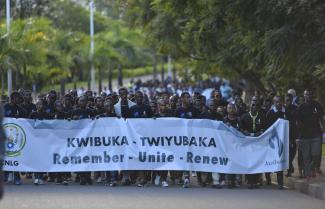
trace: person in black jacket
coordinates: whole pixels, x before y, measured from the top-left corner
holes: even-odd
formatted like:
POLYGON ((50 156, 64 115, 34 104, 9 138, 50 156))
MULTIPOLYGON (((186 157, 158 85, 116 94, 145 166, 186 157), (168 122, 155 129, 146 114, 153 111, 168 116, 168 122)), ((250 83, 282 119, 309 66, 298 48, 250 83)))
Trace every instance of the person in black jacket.
MULTIPOLYGON (((22 98, 21 94, 17 92, 13 92, 10 96, 10 102, 5 104, 4 107, 4 115, 5 117, 16 118, 22 118, 26 117, 26 111, 22 108, 19 105, 19 104, 22 100, 22 98)), ((21 178, 19 172, 12 172, 14 173, 9 172, 5 172, 5 181, 9 181, 8 182, 12 181, 11 174, 13 175, 13 180, 15 185, 20 185, 21 183, 21 178)))
MULTIPOLYGON (((193 107, 191 97, 189 93, 187 92, 183 92, 181 95, 181 106, 176 109, 175 113, 175 117, 186 119, 197 119, 199 116, 199 111, 195 108, 193 107)), ((184 177, 183 188, 188 188, 190 184, 190 172, 186 171, 185 173, 184 171, 184 177)))
MULTIPOLYGON (((146 104, 144 104, 144 97, 142 92, 141 91, 137 91, 135 94, 135 98, 136 104, 130 108, 130 117, 133 118, 152 118, 153 116, 153 114, 150 106, 146 104)), ((150 171, 137 171, 138 183, 138 187, 143 187, 147 182, 147 176, 149 176, 150 171)))
POLYGON ((304 90, 304 97, 305 101, 300 105, 297 110, 297 114, 298 130, 300 130, 300 144, 299 146, 301 150, 303 158, 303 169, 306 180, 307 181, 317 176, 316 175, 317 168, 320 164, 321 146, 321 138, 323 130, 321 126, 322 120, 324 113, 322 106, 317 101, 313 100, 313 95, 311 90, 304 90))
MULTIPOLYGON (((266 117, 267 123, 267 127, 271 127, 278 119, 286 119, 288 118, 285 107, 283 107, 283 104, 280 97, 279 96, 275 96, 273 100, 273 104, 272 108, 268 111, 266 117)), ((277 173, 276 171, 277 177, 278 187, 279 189, 283 189, 283 171, 278 171, 277 173)), ((266 176, 266 180, 268 185, 271 185, 271 173, 266 173, 265 176, 266 176)))
MULTIPOLYGON (((227 115, 224 117, 223 122, 227 125, 232 127, 240 131, 240 117, 238 117, 238 112, 236 105, 233 103, 229 103, 227 106, 227 115)), ((241 175, 237 174, 226 174, 226 179, 228 188, 236 188, 240 186, 241 179, 241 175)))
MULTIPOLYGON (((71 116, 73 120, 77 120, 90 118, 94 115, 93 114, 92 110, 87 107, 87 97, 85 96, 81 96, 78 101, 78 107, 74 110, 72 111, 71 116)), ((79 172, 78 174, 80 177, 80 185, 85 185, 87 184, 92 185, 91 172, 79 172)))
MULTIPOLYGON (((266 126, 266 122, 265 115, 261 112, 260 111, 260 104, 258 98, 254 96, 251 101, 250 106, 250 111, 241 116, 241 128, 243 132, 245 135, 255 137, 261 135, 265 130, 266 126)), ((249 174, 245 176, 248 184, 248 188, 251 189, 255 188, 259 188, 258 182, 260 178, 260 174, 249 174)))
MULTIPOLYGON (((38 100, 36 104, 36 111, 31 113, 29 118, 31 119, 38 120, 42 120, 51 119, 51 115, 50 114, 46 112, 45 108, 45 104, 44 100, 38 100)), ((43 177, 44 173, 39 172, 35 172, 34 175, 35 179, 34 180, 34 184, 37 185, 42 185, 43 183, 43 177)))

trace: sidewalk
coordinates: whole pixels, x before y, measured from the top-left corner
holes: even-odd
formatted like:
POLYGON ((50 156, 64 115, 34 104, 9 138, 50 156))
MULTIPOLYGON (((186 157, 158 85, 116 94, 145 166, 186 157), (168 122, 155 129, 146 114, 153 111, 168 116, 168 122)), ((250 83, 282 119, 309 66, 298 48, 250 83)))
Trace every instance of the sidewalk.
MULTIPOLYGON (((286 178, 285 176, 285 184, 289 189, 293 189, 300 192, 316 198, 318 199, 325 200, 325 157, 323 157, 322 160, 321 169, 323 173, 322 175, 317 174, 317 177, 307 182, 303 179, 299 178, 299 174, 297 162, 295 159, 294 164, 295 171, 292 175, 292 177, 286 178)), ((276 175, 272 175, 274 179, 276 175)), ((286 170, 284 173, 286 174, 286 170)))

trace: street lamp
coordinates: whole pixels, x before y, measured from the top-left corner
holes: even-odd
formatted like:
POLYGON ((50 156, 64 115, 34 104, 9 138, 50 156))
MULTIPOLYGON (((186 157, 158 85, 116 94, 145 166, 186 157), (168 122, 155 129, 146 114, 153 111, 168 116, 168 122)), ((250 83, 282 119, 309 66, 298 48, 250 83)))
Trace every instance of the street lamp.
MULTIPOLYGON (((10 34, 9 36, 10 30, 10 0, 6 0, 6 22, 8 38, 9 43, 10 45, 10 34)), ((8 72, 7 76, 8 82, 8 93, 9 99, 10 101, 10 96, 12 92, 12 69, 10 68, 9 57, 7 60, 8 68, 8 72)))
POLYGON ((91 39, 90 44, 90 52, 91 68, 90 72, 91 78, 91 90, 94 90, 95 88, 95 70, 93 61, 94 49, 94 19, 93 15, 94 11, 93 12, 94 6, 94 4, 92 0, 89 4, 90 14, 90 35, 91 39))

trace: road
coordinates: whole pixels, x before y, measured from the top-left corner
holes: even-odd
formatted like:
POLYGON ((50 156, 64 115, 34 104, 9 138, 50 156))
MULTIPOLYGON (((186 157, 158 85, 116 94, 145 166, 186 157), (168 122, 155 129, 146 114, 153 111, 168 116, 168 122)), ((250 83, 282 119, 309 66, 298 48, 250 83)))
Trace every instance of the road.
POLYGON ((180 188, 179 186, 172 186, 168 188, 157 187, 151 185, 143 188, 139 188, 134 186, 128 187, 121 186, 113 188, 102 186, 104 185, 80 186, 75 184, 66 186, 51 184, 36 186, 30 183, 26 183, 20 186, 10 185, 6 185, 4 198, 0 203, 0 209, 75 209, 100 209, 104 208, 125 209, 198 209, 234 209, 234 208, 247 209, 325 209, 325 202, 291 190, 279 190, 274 186, 265 187, 258 190, 249 190, 245 188, 235 189, 223 189, 219 190, 211 188, 205 188, 195 187, 187 189, 180 188))

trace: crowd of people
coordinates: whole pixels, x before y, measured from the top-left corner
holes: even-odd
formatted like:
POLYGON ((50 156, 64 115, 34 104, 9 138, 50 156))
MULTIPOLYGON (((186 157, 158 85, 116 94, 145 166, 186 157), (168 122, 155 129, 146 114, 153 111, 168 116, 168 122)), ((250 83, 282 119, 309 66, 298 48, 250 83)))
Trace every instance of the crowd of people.
MULTIPOLYGON (((226 124, 235 128, 249 136, 259 136, 279 118, 288 120, 290 125, 289 149, 289 169, 285 171, 276 172, 278 188, 283 189, 284 174, 289 178, 294 171, 293 161, 297 152, 299 175, 307 181, 320 174, 322 133, 324 132, 323 121, 324 113, 321 104, 314 100, 312 91, 307 89, 303 93, 303 97, 298 97, 294 89, 291 89, 282 96, 271 93, 263 95, 256 91, 255 95, 246 104, 242 98, 242 91, 224 85, 213 81, 205 81, 193 88, 167 85, 154 81, 142 82, 137 81, 128 87, 118 89, 118 92, 102 92, 98 94, 88 90, 79 94, 75 89, 61 97, 53 90, 45 94, 40 94, 34 100, 30 91, 22 89, 12 93, 9 101, 4 101, 4 117, 21 118, 26 118, 38 120, 50 119, 77 120, 89 118, 95 119, 105 117, 130 118, 151 118, 172 117, 188 119, 205 119, 222 121, 226 124), (209 96, 203 95, 203 89, 213 88, 209 96)), ((108 186, 127 185, 135 184, 140 187, 150 183, 167 187, 170 183, 179 184, 186 188, 190 186, 190 177, 195 175, 199 184, 205 186, 237 188, 245 184, 251 189, 258 188, 265 183, 267 185, 271 184, 271 173, 242 175, 200 172, 166 171, 108 171, 104 172, 79 172, 73 175, 69 173, 29 173, 5 172, 5 181, 20 185, 22 175, 34 179, 35 186, 42 184, 46 181, 66 185, 73 180, 83 185, 103 182, 108 186)))

